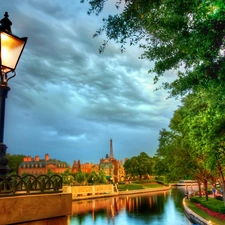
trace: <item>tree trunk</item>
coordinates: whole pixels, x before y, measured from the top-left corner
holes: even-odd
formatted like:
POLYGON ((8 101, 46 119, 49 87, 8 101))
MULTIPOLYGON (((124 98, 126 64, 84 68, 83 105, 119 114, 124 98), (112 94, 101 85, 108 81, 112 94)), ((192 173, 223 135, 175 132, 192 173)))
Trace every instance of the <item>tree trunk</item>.
POLYGON ((225 193, 224 189, 225 185, 225 181, 224 178, 223 178, 222 182, 221 182, 223 186, 222 189, 222 193, 224 205, 225 205, 225 193))
POLYGON ((220 181, 220 188, 222 189, 222 193, 224 205, 225 205, 225 192, 224 188, 225 186, 225 182, 223 172, 221 166, 219 167, 220 181))
POLYGON ((224 192, 225 182, 224 177, 221 165, 219 164, 217 167, 219 171, 220 179, 220 187, 222 190, 223 202, 225 206, 225 190, 224 192))
POLYGON ((139 175, 139 179, 141 182, 142 178, 142 175, 140 173, 139 175))
POLYGON ((205 194, 205 198, 207 202, 208 200, 208 196, 207 183, 208 183, 206 179, 205 179, 203 183, 204 183, 205 194))
POLYGON ((201 182, 199 181, 197 181, 198 185, 199 195, 199 197, 202 197, 201 184, 201 182))

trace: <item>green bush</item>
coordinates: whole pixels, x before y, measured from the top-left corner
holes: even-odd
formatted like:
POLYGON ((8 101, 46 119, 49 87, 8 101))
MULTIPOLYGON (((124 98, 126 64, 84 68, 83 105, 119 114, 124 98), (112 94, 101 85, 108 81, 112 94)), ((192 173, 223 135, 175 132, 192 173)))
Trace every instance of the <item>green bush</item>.
POLYGON ((225 207, 223 201, 218 200, 213 198, 209 198, 207 202, 206 199, 204 197, 192 196, 190 199, 192 202, 199 203, 203 206, 211 210, 216 212, 225 214, 225 207))
POLYGON ((153 180, 143 180, 139 181, 141 180, 137 181, 135 181, 132 183, 139 184, 152 183, 154 183, 158 181, 151 179, 153 180))
POLYGON ((141 184, 143 182, 139 180, 135 181, 134 181, 131 183, 137 184, 141 184))
POLYGON ((165 178, 164 176, 159 176, 154 178, 156 179, 155 180, 164 182, 165 178))
POLYGON ((216 199, 219 200, 223 201, 223 197, 221 196, 216 196, 216 199))

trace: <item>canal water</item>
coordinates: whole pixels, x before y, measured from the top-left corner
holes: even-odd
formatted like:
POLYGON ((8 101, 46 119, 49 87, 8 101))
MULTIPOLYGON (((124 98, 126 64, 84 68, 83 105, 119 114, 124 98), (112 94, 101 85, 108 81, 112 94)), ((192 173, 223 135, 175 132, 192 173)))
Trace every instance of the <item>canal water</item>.
POLYGON ((185 194, 184 188, 176 188, 169 191, 162 192, 158 193, 153 193, 130 195, 123 195, 116 197, 103 198, 88 200, 74 201, 72 205, 72 215, 69 224, 72 225, 139 225, 145 225, 149 224, 154 225, 191 225, 192 223, 188 221, 184 214, 182 202, 185 194))

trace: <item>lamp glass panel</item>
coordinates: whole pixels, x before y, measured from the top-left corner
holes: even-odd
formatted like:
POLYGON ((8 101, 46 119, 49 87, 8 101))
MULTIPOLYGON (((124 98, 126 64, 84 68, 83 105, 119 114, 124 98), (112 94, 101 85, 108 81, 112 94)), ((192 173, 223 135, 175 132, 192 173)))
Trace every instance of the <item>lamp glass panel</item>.
POLYGON ((7 70, 14 70, 16 66, 22 51, 25 43, 24 41, 20 39, 13 36, 7 34, 3 32, 1 32, 1 58, 3 70, 4 70, 4 67, 6 67, 5 69, 6 71, 4 72, 7 72, 7 70))

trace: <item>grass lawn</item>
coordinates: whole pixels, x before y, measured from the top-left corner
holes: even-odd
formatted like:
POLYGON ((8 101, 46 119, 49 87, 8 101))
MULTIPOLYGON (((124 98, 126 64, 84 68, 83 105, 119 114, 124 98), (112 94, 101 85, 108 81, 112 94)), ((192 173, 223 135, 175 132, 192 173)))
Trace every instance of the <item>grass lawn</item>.
POLYGON ((162 188, 165 186, 157 183, 150 183, 148 184, 147 182, 146 184, 142 184, 142 185, 145 189, 152 188, 162 188))
POLYGON ((147 183, 139 184, 135 183, 131 183, 129 184, 119 184, 118 187, 119 191, 134 190, 148 189, 151 188, 163 188, 164 186, 157 183, 147 183))
POLYGON ((127 191, 132 190, 137 190, 144 189, 142 185, 140 184, 130 183, 132 184, 118 184, 118 187, 119 191, 124 191, 129 190, 127 191))
POLYGON ((191 202, 189 201, 191 200, 185 200, 186 204, 190 209, 201 217, 208 221, 211 221, 211 224, 214 225, 224 225, 225 223, 225 221, 223 220, 219 220, 218 218, 211 216, 206 212, 204 210, 200 209, 194 204, 191 202))

